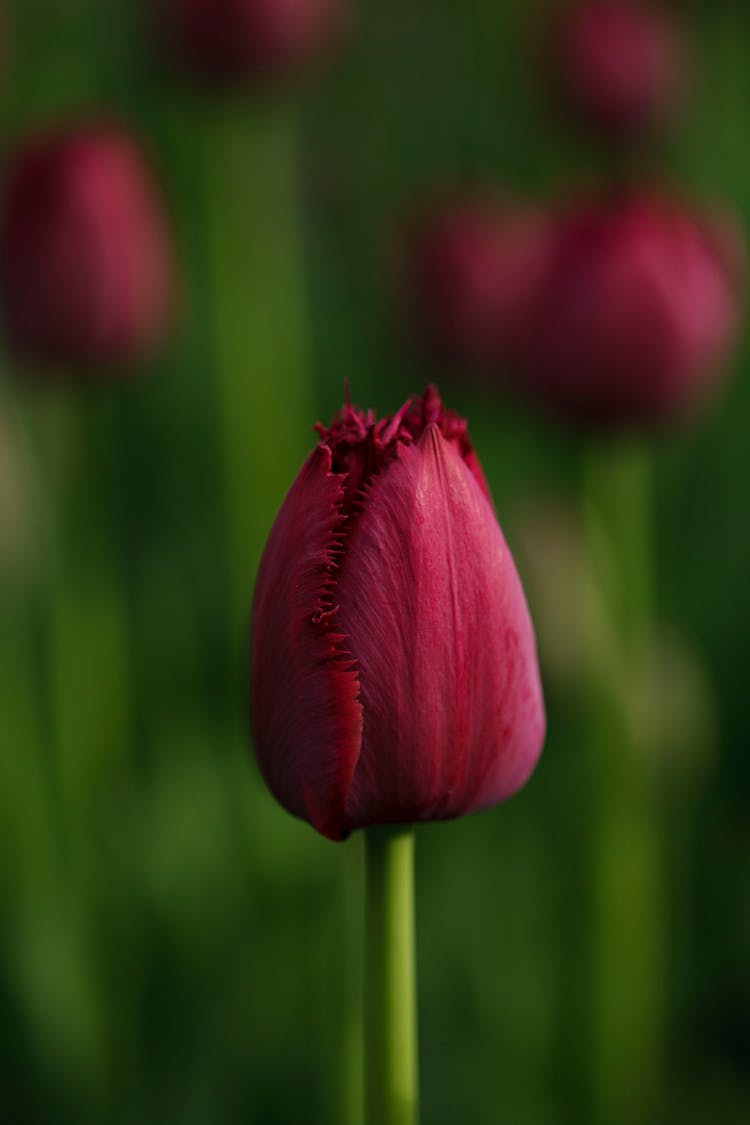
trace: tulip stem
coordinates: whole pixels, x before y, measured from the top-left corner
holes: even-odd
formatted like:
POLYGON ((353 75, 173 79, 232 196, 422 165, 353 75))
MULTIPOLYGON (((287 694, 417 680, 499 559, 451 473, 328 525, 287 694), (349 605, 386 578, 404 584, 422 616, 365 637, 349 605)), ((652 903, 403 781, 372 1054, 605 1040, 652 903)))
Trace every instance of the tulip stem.
POLYGON ((653 1119, 658 1098, 662 1048, 664 993, 663 845, 654 761, 658 747, 653 744, 652 699, 634 697, 639 673, 653 638, 653 551, 651 541, 651 467, 648 449, 624 444, 619 449, 588 449, 584 465, 584 491, 589 562, 600 610, 590 621, 587 638, 588 655, 589 775, 591 810, 589 849, 592 857, 592 947, 587 958, 592 986, 591 1044, 586 1054, 592 1064, 593 1120, 614 1124, 653 1119))
POLYGON ((413 829, 400 828, 372 828, 366 831, 365 972, 366 1125, 416 1125, 418 1118, 418 1083, 413 857, 413 829))
POLYGON ((296 116, 290 108, 251 115, 242 101, 219 114, 211 105, 203 126, 206 208, 209 235, 208 285, 225 480, 232 646, 238 648, 246 630, 249 593, 265 536, 288 482, 305 456, 306 429, 312 409, 304 283, 304 259, 299 200, 299 146, 296 116))

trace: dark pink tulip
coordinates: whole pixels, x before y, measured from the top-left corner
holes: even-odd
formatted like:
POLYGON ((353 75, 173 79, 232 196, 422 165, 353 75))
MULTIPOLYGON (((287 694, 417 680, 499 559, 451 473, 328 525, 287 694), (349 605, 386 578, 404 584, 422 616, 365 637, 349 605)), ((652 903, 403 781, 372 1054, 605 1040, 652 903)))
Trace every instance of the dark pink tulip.
POLYGON ((517 329, 515 363, 518 380, 523 390, 577 421, 621 425, 656 422, 685 414, 703 403, 717 384, 738 328, 740 305, 741 240, 737 228, 727 222, 697 217, 676 203, 643 196, 580 205, 560 217, 546 274, 517 329))
POLYGON ((149 355, 161 343, 169 325, 174 286, 172 250, 164 210, 148 166, 133 140, 117 128, 93 125, 59 129, 24 142, 8 159, 0 213, 0 257, 2 308, 8 342, 21 358, 37 363, 93 368, 129 365, 149 355))
POLYGON ((682 37, 675 17, 657 0, 573 0, 563 10, 555 24, 552 48, 553 64, 560 89, 571 110, 591 126, 604 133, 618 137, 639 132, 661 122, 672 113, 679 99, 684 82, 685 61, 682 37))
POLYGON ((464 421, 442 407, 436 392, 430 388, 422 398, 409 399, 395 415, 381 419, 346 404, 328 430, 319 426, 320 441, 303 466, 276 519, 260 567, 254 599, 253 627, 252 716, 256 751, 266 782, 283 806, 334 840, 359 827, 455 817, 503 801, 525 783, 540 754, 545 722, 533 631, 517 572, 501 532, 464 421))
POLYGON ((343 0, 155 0, 161 12, 164 36, 170 48, 186 70, 206 79, 229 81, 273 77, 293 71, 305 65, 322 52, 335 40, 343 20, 343 0))
POLYGON ((479 372, 493 371, 506 360, 509 336, 535 282, 545 255, 546 229, 542 216, 528 208, 520 208, 494 200, 473 199, 446 205, 426 215, 414 225, 406 253, 407 298, 417 334, 427 349, 441 362, 479 372))

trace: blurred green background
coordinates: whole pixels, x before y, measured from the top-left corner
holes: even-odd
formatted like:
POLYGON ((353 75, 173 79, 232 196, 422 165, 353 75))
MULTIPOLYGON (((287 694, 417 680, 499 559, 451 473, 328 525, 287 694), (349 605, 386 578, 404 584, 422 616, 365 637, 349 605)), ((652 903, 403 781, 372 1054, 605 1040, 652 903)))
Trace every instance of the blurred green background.
MULTIPOLYGON (((0 1112, 7 1123, 359 1123, 356 1094, 361 839, 333 846, 281 811, 263 788, 250 753, 246 714, 247 630, 255 564, 277 507, 312 439, 310 424, 333 413, 348 377, 355 401, 385 412, 438 376, 447 402, 466 415, 538 622, 549 710, 548 743, 533 782, 505 808, 419 832, 417 881, 423 1118, 428 1123, 540 1125, 607 1120, 596 1094, 597 1025, 590 898, 596 798, 578 688, 559 669, 576 662, 576 618, 560 555, 571 534, 581 440, 454 373, 435 373, 400 331, 394 275, 399 225, 414 203, 437 186, 497 182, 541 200, 606 178, 606 157, 556 118, 540 94, 533 43, 546 4, 524 0, 358 0, 337 59, 292 90, 225 96, 192 88, 159 57, 144 4, 115 0, 16 0, 8 5, 0 132, 4 150, 34 125, 99 113, 129 122, 150 151, 171 207, 183 274, 180 325, 167 356, 137 380, 84 389, 26 381, 6 356, 0 391, 0 1112)), ((750 379, 744 352, 721 405, 693 428, 653 440, 654 524, 659 615, 671 625, 674 679, 655 813, 662 852, 655 902, 665 926, 662 1023, 654 1037, 649 1117, 623 1109, 622 1120, 689 1123, 750 1121, 750 831, 747 765, 750 379)), ((728 200, 750 220, 750 10, 745 3, 682 3, 695 51, 694 91, 681 128, 642 156, 640 174, 700 198, 728 200)), ((642 1077, 625 1041, 607 1044, 636 1092, 642 1077)))

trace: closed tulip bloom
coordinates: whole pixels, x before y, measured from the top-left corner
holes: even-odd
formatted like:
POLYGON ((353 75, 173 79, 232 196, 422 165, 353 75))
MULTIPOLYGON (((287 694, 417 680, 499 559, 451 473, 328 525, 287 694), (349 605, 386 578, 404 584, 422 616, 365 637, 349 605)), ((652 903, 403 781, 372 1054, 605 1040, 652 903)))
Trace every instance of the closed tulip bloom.
POLYGON ((185 70, 200 78, 219 82, 271 78, 294 71, 310 62, 335 40, 343 19, 343 0, 155 0, 160 13, 164 40, 185 70))
POLYGON ((105 369, 127 366, 149 356, 161 343, 169 326, 174 286, 172 249, 164 209, 148 166, 133 139, 117 128, 93 125, 60 129, 24 142, 8 159, 0 213, 1 296, 6 335, 10 346, 21 358, 34 363, 105 369))
POLYGON ((634 134, 658 124, 671 115, 681 95, 685 76, 685 51, 680 28, 674 15, 656 0, 573 0, 562 12, 554 25, 553 62, 558 86, 571 111, 600 132, 617 138, 634 134))
POLYGON ((411 232, 406 253, 406 278, 407 300, 417 336, 428 351, 441 363, 481 372, 494 371, 506 361, 510 333, 538 275, 546 248, 546 227, 542 216, 530 208, 515 207, 501 201, 472 199, 444 206, 418 219, 411 232))
POLYGON ((436 392, 430 388, 422 398, 410 399, 395 415, 381 419, 346 404, 328 429, 318 426, 320 441, 303 466, 275 521, 261 562, 254 599, 252 651, 252 717, 256 754, 270 789, 285 808, 336 841, 359 827, 455 817, 503 801, 525 783, 540 755, 545 723, 533 630, 517 572, 501 532, 464 421, 442 407, 436 392))
POLYGON ((737 226, 695 215, 677 203, 641 196, 584 204, 561 215, 546 274, 517 329, 515 364, 519 385, 528 394, 578 422, 629 425, 668 420, 696 410, 717 389, 740 319, 742 243, 737 226))

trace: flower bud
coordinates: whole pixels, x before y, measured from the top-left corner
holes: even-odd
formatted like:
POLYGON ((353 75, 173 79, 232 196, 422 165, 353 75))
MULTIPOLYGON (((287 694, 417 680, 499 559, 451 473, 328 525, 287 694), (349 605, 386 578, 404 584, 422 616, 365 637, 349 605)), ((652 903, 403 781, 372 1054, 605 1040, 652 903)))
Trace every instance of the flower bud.
POLYGON ((162 19, 163 34, 168 46, 187 72, 206 80, 221 82, 270 78, 291 72, 308 63, 322 52, 336 37, 343 19, 343 0, 157 0, 162 19))
POLYGON ((506 361, 509 336, 537 278, 544 253, 546 229, 542 217, 528 208, 523 209, 493 201, 475 199, 438 208, 414 225, 406 252, 407 299, 417 335, 427 350, 441 363, 483 373, 492 372, 506 361))
POLYGON ((563 10, 555 24, 552 51, 554 73, 560 93, 571 111, 587 124, 603 134, 618 137, 633 135, 665 120, 675 108, 683 88, 685 63, 682 39, 676 20, 661 3, 647 0, 573 0, 563 10))
POLYGON ((394 415, 380 420, 347 404, 327 430, 319 425, 320 442, 304 464, 275 521, 260 566, 254 600, 252 650, 252 715, 255 749, 265 780, 282 805, 330 838, 339 840, 358 827, 455 817, 505 800, 525 783, 540 755, 545 723, 533 630, 517 572, 499 527, 464 421, 443 408, 433 388, 410 400, 394 415))
POLYGON ((7 340, 19 357, 33 363, 90 367, 128 365, 147 357, 162 342, 169 324, 174 286, 172 248, 163 207, 146 162, 133 141, 121 131, 103 125, 61 129, 24 142, 9 158, 0 212, 1 298, 7 340))
POLYGON ((545 275, 519 323, 514 348, 515 374, 522 389, 576 421, 620 425, 656 422, 685 414, 702 404, 718 384, 721 370, 737 332, 741 299, 739 279, 742 252, 736 227, 697 217, 676 204, 643 196, 609 200, 575 207, 559 218, 545 275))

